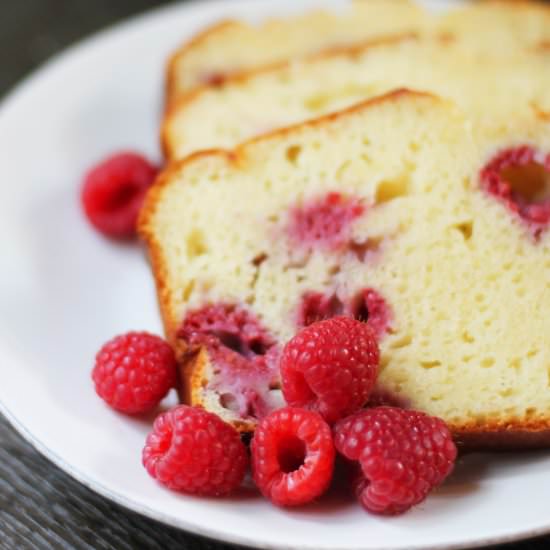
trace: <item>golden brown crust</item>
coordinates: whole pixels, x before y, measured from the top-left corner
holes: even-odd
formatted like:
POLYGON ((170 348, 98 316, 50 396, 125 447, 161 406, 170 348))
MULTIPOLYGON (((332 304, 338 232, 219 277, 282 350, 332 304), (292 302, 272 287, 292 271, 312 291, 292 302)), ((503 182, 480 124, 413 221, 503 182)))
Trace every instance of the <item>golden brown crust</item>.
POLYGON ((173 169, 169 167, 160 173, 151 188, 148 194, 148 200, 140 212, 137 225, 138 233, 146 246, 154 277, 158 302, 165 335, 168 341, 174 349, 179 360, 182 354, 185 350, 180 349, 180 345, 176 336, 178 322, 170 308, 167 285, 167 276, 166 263, 165 259, 162 255, 162 248, 148 224, 154 213, 161 189, 166 185, 173 173, 173 169))
MULTIPOLYGON (((166 107, 165 115, 161 125, 160 138, 161 147, 164 157, 167 161, 174 160, 176 156, 170 144, 170 133, 169 129, 172 117, 202 96, 210 91, 234 84, 245 84, 257 76, 289 68, 295 61, 286 60, 273 63, 224 75, 223 82, 214 84, 205 83, 184 94, 175 97, 166 107)), ((300 57, 302 62, 316 61, 338 56, 346 57, 352 59, 371 49, 408 41, 415 41, 419 39, 419 35, 414 32, 406 32, 369 39, 352 45, 332 46, 317 52, 300 57)), ((444 43, 448 41, 448 35, 441 34, 436 37, 444 43)))
POLYGON ((199 397, 201 389, 209 382, 205 373, 209 362, 208 353, 206 348, 201 348, 198 352, 186 357, 182 357, 179 362, 180 378, 179 377, 180 385, 178 389, 181 401, 193 405, 202 405, 201 401, 199 397))
POLYGON ((481 426, 470 423, 458 426, 450 426, 454 438, 458 446, 463 449, 507 450, 527 449, 546 448, 550 446, 550 419, 543 421, 516 420, 506 421, 488 421, 481 426))

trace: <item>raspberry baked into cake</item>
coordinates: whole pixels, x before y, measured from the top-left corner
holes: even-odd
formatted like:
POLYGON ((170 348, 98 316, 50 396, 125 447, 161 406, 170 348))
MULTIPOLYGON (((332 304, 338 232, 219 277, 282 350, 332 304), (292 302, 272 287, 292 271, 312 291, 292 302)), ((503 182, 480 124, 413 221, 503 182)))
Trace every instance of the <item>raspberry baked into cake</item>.
POLYGON ((550 126, 535 114, 518 129, 506 126, 488 136, 449 101, 427 94, 400 90, 329 116, 247 142, 233 151, 200 152, 168 167, 150 191, 140 217, 139 230, 150 252, 167 337, 177 352, 182 400, 214 412, 243 431, 252 431, 260 419, 282 404, 278 366, 282 347, 302 328, 320 319, 343 315, 366 321, 377 335, 380 351, 380 374, 372 401, 417 409, 444 419, 457 439, 472 446, 550 444, 550 349, 548 345, 550 294, 550 198, 547 193, 550 164, 550 126))

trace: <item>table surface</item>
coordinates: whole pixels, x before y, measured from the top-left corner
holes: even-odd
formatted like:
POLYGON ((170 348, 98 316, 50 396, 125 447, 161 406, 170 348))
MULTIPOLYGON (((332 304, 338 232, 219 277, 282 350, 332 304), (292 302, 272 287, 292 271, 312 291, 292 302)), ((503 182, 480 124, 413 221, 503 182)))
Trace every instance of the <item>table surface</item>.
MULTIPOLYGON (((97 495, 71 478, 43 457, 21 438, 0 415, 0 549, 115 549, 119 550, 142 549, 229 550, 235 547, 209 541, 163 525, 135 514, 97 495)), ((130 15, 167 2, 160 0, 0 0, 0 96, 5 94, 18 80, 43 61, 81 37, 130 15)), ((513 550, 542 550, 550 547, 550 537, 504 546, 498 548, 513 550)))

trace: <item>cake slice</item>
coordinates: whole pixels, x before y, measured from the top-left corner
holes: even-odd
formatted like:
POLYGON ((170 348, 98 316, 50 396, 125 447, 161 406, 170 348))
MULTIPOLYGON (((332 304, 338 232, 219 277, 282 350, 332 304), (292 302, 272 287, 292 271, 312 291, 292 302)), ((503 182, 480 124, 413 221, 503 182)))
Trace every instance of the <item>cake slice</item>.
POLYGON ((257 419, 281 403, 277 365, 279 350, 300 328, 322 318, 344 313, 367 321, 379 337, 382 367, 374 400, 420 409, 446 419, 458 440, 475 445, 545 445, 550 443, 550 348, 548 344, 550 296, 550 246, 549 219, 550 126, 534 116, 522 129, 486 136, 450 103, 431 95, 399 91, 326 117, 247 142, 233 151, 200 152, 170 166, 150 191, 138 227, 151 256, 166 333, 179 355, 182 399, 213 411, 245 432, 253 429, 257 419))
MULTIPOLYGON (((520 125, 535 112, 550 119, 550 56, 547 49, 521 50, 512 55, 487 57, 478 53, 463 51, 459 45, 460 39, 449 36, 405 36, 382 39, 376 43, 351 47, 231 78, 221 86, 204 86, 177 103, 168 113, 162 131, 162 140, 167 159, 180 158, 196 150, 219 147, 230 148, 245 140, 270 130, 293 124, 347 107, 359 101, 402 87, 433 92, 453 100, 489 132, 498 133, 503 125, 520 125)), ((479 43, 476 36, 468 38, 474 46, 479 43)))
POLYGON ((388 34, 429 29, 460 36, 460 44, 466 51, 483 52, 500 56, 514 55, 518 49, 534 49, 550 43, 550 8, 541 2, 525 0, 480 0, 473 2, 464 2, 464 6, 438 16, 421 9, 417 4, 404 0, 356 0, 348 9, 331 13, 317 12, 281 19, 273 19, 257 26, 233 20, 219 23, 209 28, 178 49, 171 58, 167 70, 167 105, 197 86, 209 82, 220 83, 229 75, 332 48, 355 43, 388 34))
POLYGON ((408 0, 356 0, 348 6, 336 11, 317 11, 280 19, 270 19, 258 25, 232 20, 223 21, 206 29, 180 48, 172 55, 167 68, 167 104, 198 85, 211 82, 221 82, 226 76, 259 66, 278 62, 295 56, 365 40, 372 36, 420 28, 428 15, 414 3, 408 0))

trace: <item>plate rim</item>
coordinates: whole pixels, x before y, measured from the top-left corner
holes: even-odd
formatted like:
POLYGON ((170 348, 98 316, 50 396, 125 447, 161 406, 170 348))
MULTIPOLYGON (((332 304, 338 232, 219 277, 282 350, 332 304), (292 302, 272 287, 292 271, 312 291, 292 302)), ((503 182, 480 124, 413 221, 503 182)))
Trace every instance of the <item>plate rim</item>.
MULTIPOLYGON (((216 530, 215 527, 203 528, 199 525, 187 522, 181 517, 176 518, 168 516, 157 510, 127 498, 98 482, 91 479, 87 474, 72 466, 54 451, 42 442, 29 431, 5 405, 0 397, 0 411, 19 435, 44 457, 65 473, 93 492, 137 514, 165 525, 182 530, 192 535, 199 536, 217 542, 240 545, 250 548, 261 548, 267 550, 317 550, 317 545, 283 545, 267 543, 262 543, 242 535, 236 536, 230 533, 216 530)), ((505 544, 533 539, 550 533, 550 521, 549 524, 538 529, 528 529, 507 535, 482 537, 463 542, 435 544, 413 544, 408 546, 408 550, 461 550, 479 548, 500 544, 505 544)), ((403 550, 403 546, 385 546, 382 550, 403 550)), ((333 547, 333 550, 350 550, 350 547, 333 547)), ((355 550, 360 550, 361 546, 357 546, 355 550)), ((4 350, 0 345, 0 353, 4 350)))

